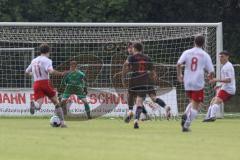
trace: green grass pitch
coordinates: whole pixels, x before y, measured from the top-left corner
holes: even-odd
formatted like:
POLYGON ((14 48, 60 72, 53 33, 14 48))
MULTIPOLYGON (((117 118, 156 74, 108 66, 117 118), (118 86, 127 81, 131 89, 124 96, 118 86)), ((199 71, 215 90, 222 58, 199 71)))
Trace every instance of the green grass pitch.
POLYGON ((0 118, 0 160, 183 160, 240 160, 240 119, 222 119, 212 123, 202 123, 200 119, 194 121, 191 128, 193 132, 187 133, 182 133, 180 128, 179 121, 174 120, 168 121, 164 120, 152 121, 147 121, 140 123, 140 130, 134 130, 132 122, 126 125, 121 119, 96 119, 89 121, 67 121, 69 128, 53 128, 49 126, 49 119, 45 118, 40 119, 30 118, 0 118))

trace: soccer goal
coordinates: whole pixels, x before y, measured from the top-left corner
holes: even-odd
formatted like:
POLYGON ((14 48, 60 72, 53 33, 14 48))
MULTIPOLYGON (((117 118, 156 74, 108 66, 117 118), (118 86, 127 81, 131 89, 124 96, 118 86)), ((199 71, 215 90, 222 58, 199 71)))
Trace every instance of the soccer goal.
MULTIPOLYGON (((216 68, 217 77, 219 74, 219 70, 220 66, 217 54, 222 50, 222 23, 40 23, 2 22, 0 25, 0 41, 1 65, 0 69, 1 73, 1 77, 0 86, 5 90, 23 88, 31 90, 31 78, 22 76, 27 64, 29 64, 34 53, 35 58, 38 54, 38 46, 42 43, 48 43, 52 48, 50 57, 53 61, 54 68, 61 71, 69 69, 69 63, 72 59, 78 62, 78 68, 86 73, 90 90, 90 104, 94 105, 100 101, 107 103, 114 103, 118 105, 110 115, 117 116, 122 116, 127 108, 126 99, 127 89, 121 84, 121 75, 117 74, 121 71, 122 65, 128 56, 127 47, 128 42, 142 42, 144 46, 144 53, 149 55, 155 64, 158 76, 157 94, 166 101, 167 105, 171 106, 175 115, 179 112, 183 112, 188 102, 184 92, 183 85, 178 82, 176 76, 176 63, 182 52, 187 49, 193 47, 194 36, 201 34, 205 36, 206 40, 204 48, 209 53, 216 68), (111 93, 115 91, 119 92, 121 96, 116 98, 111 94, 106 93, 107 89, 111 93), (91 88, 98 89, 97 93, 91 92, 91 88), (104 94, 100 92, 104 89, 104 94)), ((205 100, 203 105, 206 106, 214 95, 213 86, 206 84, 205 91, 205 100)), ((61 77, 51 77, 54 85, 61 94, 64 88, 61 84, 61 77)), ((4 100, 3 105, 7 106, 10 101, 4 100)), ((46 108, 45 114, 53 111, 46 108)), ((73 97, 75 103, 81 104, 73 97)), ((0 97, 4 97, 6 93, 2 93, 0 97)))

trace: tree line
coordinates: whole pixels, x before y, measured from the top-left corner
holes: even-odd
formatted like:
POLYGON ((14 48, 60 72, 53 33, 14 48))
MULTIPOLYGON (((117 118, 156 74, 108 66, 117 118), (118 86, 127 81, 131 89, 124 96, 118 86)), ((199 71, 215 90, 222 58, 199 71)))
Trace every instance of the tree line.
MULTIPOLYGON (((158 23, 177 22, 194 23, 207 22, 211 23, 214 22, 223 22, 223 49, 230 51, 234 56, 230 59, 234 63, 240 64, 240 0, 203 0, 199 1, 187 0, 0 0, 0 21, 3 22, 147 22, 154 22, 158 23)), ((237 75, 237 82, 239 81, 240 69, 236 71, 237 75)))
POLYGON ((187 22, 223 22, 224 44, 224 49, 228 50, 233 53, 236 57, 232 60, 236 63, 240 63, 239 53, 240 43, 239 44, 240 36, 240 0, 203 0, 199 1, 179 0, 134 0, 56 0, 0 0, 0 21, 5 22, 187 22))

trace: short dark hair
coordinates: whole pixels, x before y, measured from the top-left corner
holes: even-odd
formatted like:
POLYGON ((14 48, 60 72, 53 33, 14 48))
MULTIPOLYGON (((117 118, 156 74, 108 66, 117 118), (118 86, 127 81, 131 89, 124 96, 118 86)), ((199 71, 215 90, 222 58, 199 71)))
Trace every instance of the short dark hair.
POLYGON ((201 35, 197 35, 194 40, 194 43, 199 47, 203 47, 203 46, 205 42, 205 37, 201 35))
POLYGON ((77 62, 75 60, 71 60, 73 61, 70 61, 70 66, 75 65, 77 65, 77 62))
POLYGON ((137 42, 139 43, 134 43, 133 45, 133 49, 134 47, 137 51, 142 52, 143 51, 143 47, 142 43, 137 42))
POLYGON ((48 44, 46 43, 44 43, 40 45, 40 53, 43 54, 41 53, 45 54, 49 52, 50 52, 50 48, 48 44))
POLYGON ((128 42, 127 45, 128 48, 133 46, 133 43, 132 42, 128 42))
POLYGON ((231 53, 225 50, 219 53, 219 55, 225 54, 223 55, 230 56, 231 54, 231 53))

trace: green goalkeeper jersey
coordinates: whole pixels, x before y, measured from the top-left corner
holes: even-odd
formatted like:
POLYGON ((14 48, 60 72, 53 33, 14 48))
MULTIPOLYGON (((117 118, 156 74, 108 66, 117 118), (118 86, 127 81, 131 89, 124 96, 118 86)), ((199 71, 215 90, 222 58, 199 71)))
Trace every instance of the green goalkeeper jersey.
POLYGON ((84 79, 85 79, 85 73, 81 72, 83 71, 77 70, 72 72, 71 72, 66 75, 64 79, 64 81, 65 85, 70 86, 81 87, 85 87, 86 85, 86 83, 84 79))
POLYGON ((86 84, 85 77, 85 73, 84 73, 79 70, 75 70, 77 71, 73 71, 67 74, 63 80, 63 82, 65 85, 66 86, 64 91, 63 96, 65 98, 69 97, 72 94, 76 94, 76 95, 81 97, 84 98, 86 93, 84 93, 84 88, 87 87, 86 84))

